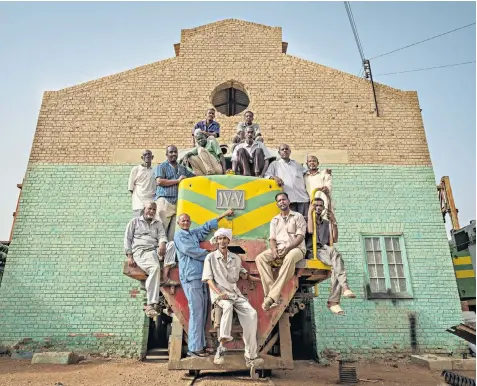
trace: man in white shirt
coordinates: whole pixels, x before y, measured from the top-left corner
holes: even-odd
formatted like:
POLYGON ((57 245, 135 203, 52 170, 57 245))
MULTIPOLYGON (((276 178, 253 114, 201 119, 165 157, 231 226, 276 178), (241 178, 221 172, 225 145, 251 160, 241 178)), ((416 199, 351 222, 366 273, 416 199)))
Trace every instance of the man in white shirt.
POLYGON ((254 129, 254 140, 258 141, 263 143, 263 138, 261 134, 259 124, 253 123, 254 117, 254 112, 247 110, 244 115, 244 122, 238 123, 236 130, 236 134, 233 139, 233 144, 232 151, 237 144, 244 142, 246 134, 246 130, 250 127, 254 129))
POLYGON ((332 177, 330 169, 319 170, 319 162, 317 157, 313 155, 309 155, 307 158, 307 164, 308 170, 304 177, 306 189, 308 193, 309 197, 311 197, 313 190, 318 189, 313 198, 321 198, 324 203, 324 210, 322 216, 324 219, 328 220, 328 214, 330 211, 334 211, 331 195, 332 187, 332 177))
POLYGON ((218 249, 205 257, 202 281, 208 284, 210 291, 211 301, 221 307, 223 313, 220 321, 219 338, 220 344, 214 359, 214 364, 224 364, 225 343, 233 340, 231 335, 234 310, 243 329, 243 338, 245 346, 245 355, 246 366, 250 368, 260 367, 265 361, 257 356, 257 330, 258 320, 256 311, 241 292, 236 284, 241 277, 253 281, 260 281, 260 279, 250 276, 242 265, 242 261, 239 256, 231 252, 227 248, 232 238, 232 229, 220 228, 215 233, 210 242, 218 245, 218 249))
POLYGON ((245 142, 238 144, 234 149, 232 156, 232 167, 235 174, 240 174, 246 176, 252 176, 263 177, 269 165, 269 159, 272 157, 266 147, 260 142, 254 139, 255 131, 253 127, 248 127, 246 130, 245 142))
POLYGON ((155 176, 151 166, 154 156, 150 150, 145 150, 141 157, 143 163, 134 167, 131 171, 128 183, 128 189, 131 194, 132 192, 132 203, 133 217, 139 217, 142 213, 146 203, 153 201, 156 188, 155 176))
POLYGON ((288 195, 290 203, 290 210, 301 213, 306 219, 308 215, 309 201, 309 196, 305 188, 304 175, 306 173, 306 169, 299 163, 290 159, 291 151, 290 147, 286 144, 281 144, 279 147, 279 151, 280 159, 271 163, 265 174, 265 178, 274 179, 280 187, 282 187, 284 191, 288 195))

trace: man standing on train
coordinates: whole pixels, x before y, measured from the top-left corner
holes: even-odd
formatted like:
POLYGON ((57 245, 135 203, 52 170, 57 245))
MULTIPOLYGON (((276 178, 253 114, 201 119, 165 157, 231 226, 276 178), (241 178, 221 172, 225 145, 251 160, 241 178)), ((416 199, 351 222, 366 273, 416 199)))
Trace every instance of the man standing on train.
POLYGON ((179 215, 177 223, 181 229, 176 232, 174 236, 174 240, 179 262, 179 278, 186 297, 188 301, 189 315, 188 338, 188 356, 200 357, 204 357, 208 355, 206 351, 205 328, 207 317, 207 289, 206 284, 202 282, 202 276, 205 257, 210 252, 201 248, 199 244, 206 239, 210 231, 218 228, 218 221, 225 217, 234 215, 233 209, 229 209, 221 215, 215 219, 208 221, 200 227, 190 230, 191 223, 191 219, 189 215, 185 213, 179 215))

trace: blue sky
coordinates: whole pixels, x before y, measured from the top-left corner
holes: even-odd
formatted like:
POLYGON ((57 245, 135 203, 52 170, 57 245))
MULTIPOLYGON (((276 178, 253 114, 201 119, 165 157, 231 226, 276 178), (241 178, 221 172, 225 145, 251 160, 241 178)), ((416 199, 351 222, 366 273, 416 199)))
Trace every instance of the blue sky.
MULTIPOLYGON (((272 26, 282 26, 283 40, 289 43, 287 53, 356 75, 360 69, 360 57, 352 34, 343 2, 217 2, 69 3, 0 3, 0 154, 1 176, 0 203, 0 241, 8 238, 18 193, 16 184, 20 183, 25 172, 44 90, 56 90, 174 56, 173 44, 179 42, 181 29, 190 28, 227 18, 236 18, 272 26)), ((476 59, 476 34, 474 26, 372 61, 372 66, 376 81, 401 89, 418 91, 431 156, 437 181, 443 174, 450 177, 462 226, 475 218, 475 186, 476 166, 475 161, 476 127, 475 64, 388 76, 378 74, 471 61, 476 59)), ((371 57, 476 21, 475 2, 352 2, 352 8, 366 57, 371 57)))

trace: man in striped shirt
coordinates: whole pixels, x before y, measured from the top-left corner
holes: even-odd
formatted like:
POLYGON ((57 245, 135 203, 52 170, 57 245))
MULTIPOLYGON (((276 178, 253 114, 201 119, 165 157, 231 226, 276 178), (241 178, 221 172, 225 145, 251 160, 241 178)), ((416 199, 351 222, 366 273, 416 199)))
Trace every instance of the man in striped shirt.
POLYGON ((177 160, 178 156, 178 150, 176 146, 171 145, 166 148, 166 160, 155 167, 154 174, 157 185, 155 199, 157 206, 156 218, 159 218, 163 224, 167 237, 169 241, 173 240, 175 227, 176 205, 178 198, 178 189, 180 181, 188 177, 194 177, 195 175, 182 165, 178 164, 177 160))
POLYGON ((214 108, 208 108, 206 115, 206 119, 198 122, 194 127, 192 131, 193 142, 193 146, 196 146, 196 139, 197 129, 199 129, 206 137, 219 138, 220 134, 220 124, 214 120, 216 111, 214 108))

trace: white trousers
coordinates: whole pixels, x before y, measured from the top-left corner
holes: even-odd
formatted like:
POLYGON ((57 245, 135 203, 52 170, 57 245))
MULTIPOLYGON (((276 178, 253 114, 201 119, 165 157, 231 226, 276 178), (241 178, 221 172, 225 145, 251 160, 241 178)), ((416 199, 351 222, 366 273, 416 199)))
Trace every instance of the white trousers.
POLYGON ((137 250, 133 255, 134 260, 140 268, 148 274, 148 276, 145 285, 147 296, 147 304, 156 304, 159 302, 160 286, 160 272, 161 274, 160 266, 156 249, 149 251, 137 250))
POLYGON ((255 359, 257 356, 257 326, 258 320, 256 311, 245 298, 239 297, 235 300, 221 300, 216 303, 222 308, 222 315, 220 323, 219 340, 224 339, 228 341, 232 340, 231 334, 233 318, 233 311, 235 310, 243 330, 243 339, 245 346, 245 357, 249 359, 255 359))

